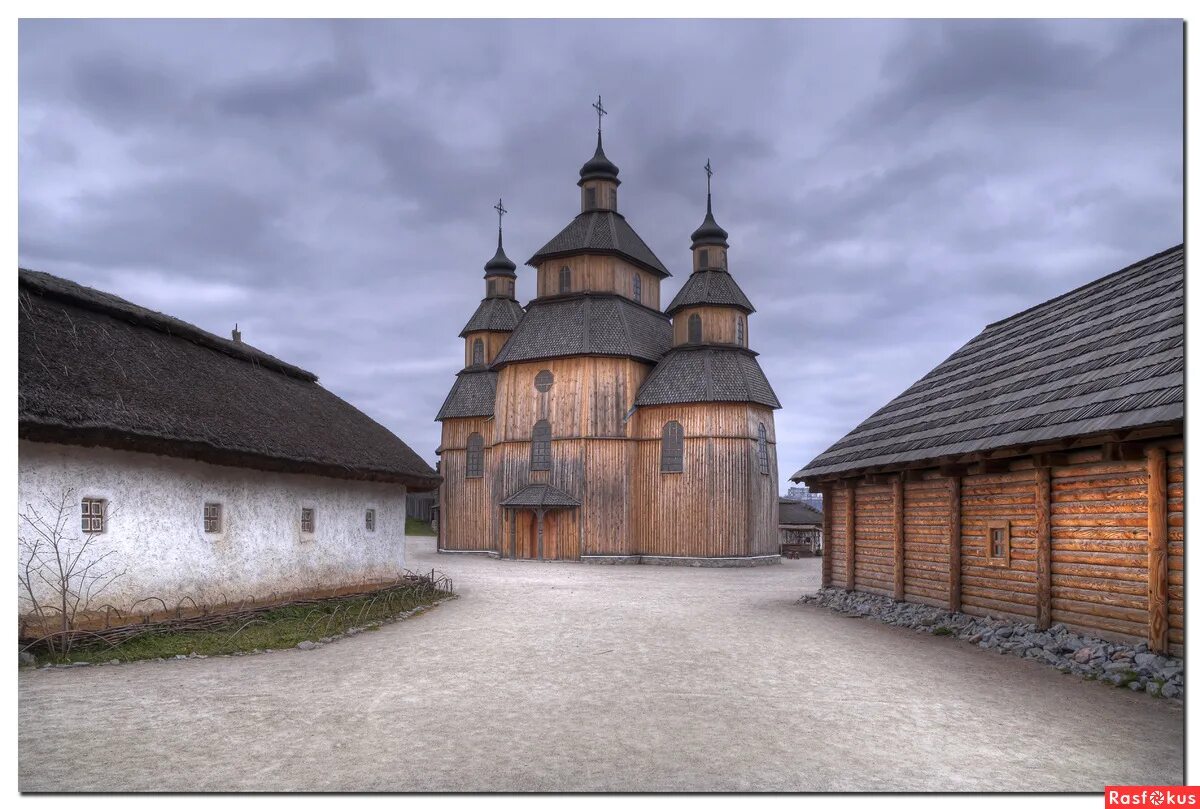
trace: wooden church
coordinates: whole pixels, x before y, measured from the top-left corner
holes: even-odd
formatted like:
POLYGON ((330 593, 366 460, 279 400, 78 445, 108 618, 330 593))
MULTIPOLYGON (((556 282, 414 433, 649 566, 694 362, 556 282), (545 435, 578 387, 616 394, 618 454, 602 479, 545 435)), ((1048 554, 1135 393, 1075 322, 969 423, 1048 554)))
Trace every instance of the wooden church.
POLYGON ((496 253, 484 266, 485 296, 463 329, 464 365, 437 417, 442 425, 438 549, 445 552, 480 552, 503 558, 726 566, 778 563, 778 482, 773 411, 781 406, 749 346, 748 318, 755 310, 730 273, 727 262, 728 234, 713 219, 710 182, 707 215, 691 237, 692 273, 666 309, 660 309, 660 285, 671 274, 618 210, 618 168, 605 155, 598 127, 596 152, 579 170, 581 212, 527 261, 536 273, 536 297, 523 308, 515 298, 516 265, 505 255, 501 228, 496 253))

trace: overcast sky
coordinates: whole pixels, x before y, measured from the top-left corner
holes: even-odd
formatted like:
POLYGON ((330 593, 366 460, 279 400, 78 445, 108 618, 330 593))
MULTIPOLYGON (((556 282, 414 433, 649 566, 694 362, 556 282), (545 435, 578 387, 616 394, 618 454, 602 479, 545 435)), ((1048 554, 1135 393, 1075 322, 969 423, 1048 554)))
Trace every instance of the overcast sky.
MULTIPOLYGON (((566 21, 168 21, 21 21, 19 63, 19 232, 21 264, 104 289, 227 336, 236 320, 249 343, 318 374, 323 384, 396 432, 433 464, 440 431, 433 419, 463 360, 459 331, 483 295, 482 266, 495 249, 495 198, 505 198, 506 248, 519 265, 578 213, 577 171, 594 150, 594 99, 604 94, 606 153, 622 169, 621 211, 675 276, 664 283, 664 303, 678 290, 690 268, 688 235, 703 219, 704 160, 712 158, 716 218, 730 233, 730 269, 759 311, 750 320, 751 345, 785 407, 777 414, 781 487, 791 474, 991 322, 1182 241, 1182 24, 1178 22, 566 21)), ((524 302, 533 294, 532 270, 522 267, 517 293, 524 302)))

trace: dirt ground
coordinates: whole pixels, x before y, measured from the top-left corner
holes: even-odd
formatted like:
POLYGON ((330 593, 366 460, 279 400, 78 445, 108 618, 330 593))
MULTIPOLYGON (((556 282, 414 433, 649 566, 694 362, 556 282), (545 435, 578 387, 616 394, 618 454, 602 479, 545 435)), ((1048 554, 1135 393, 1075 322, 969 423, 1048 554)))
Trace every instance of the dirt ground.
POLYGON ((514 562, 433 553, 432 539, 409 538, 409 567, 445 569, 462 597, 414 619, 309 651, 60 670, 23 670, 19 676, 19 781, 22 791, 129 790, 586 790, 863 790, 1050 790, 1099 792, 1106 784, 1181 784, 1184 716, 1178 705, 1063 675, 1048 666, 1000 655, 948 638, 925 635, 794 603, 818 585, 820 560, 790 560, 775 568, 711 569, 514 562))

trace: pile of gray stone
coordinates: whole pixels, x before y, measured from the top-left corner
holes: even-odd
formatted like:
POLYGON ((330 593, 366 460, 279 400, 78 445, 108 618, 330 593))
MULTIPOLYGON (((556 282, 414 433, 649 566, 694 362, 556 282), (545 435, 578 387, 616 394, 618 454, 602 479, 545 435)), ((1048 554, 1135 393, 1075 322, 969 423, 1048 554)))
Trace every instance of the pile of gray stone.
POLYGON ((1035 625, 951 612, 932 606, 896 601, 888 597, 837 588, 823 588, 814 594, 803 596, 799 603, 815 604, 856 617, 868 617, 890 624, 937 635, 955 636, 984 648, 1031 659, 1053 666, 1060 671, 1169 699, 1182 699, 1184 693, 1183 660, 1150 652, 1146 643, 1130 645, 1077 634, 1060 623, 1040 632, 1035 625))

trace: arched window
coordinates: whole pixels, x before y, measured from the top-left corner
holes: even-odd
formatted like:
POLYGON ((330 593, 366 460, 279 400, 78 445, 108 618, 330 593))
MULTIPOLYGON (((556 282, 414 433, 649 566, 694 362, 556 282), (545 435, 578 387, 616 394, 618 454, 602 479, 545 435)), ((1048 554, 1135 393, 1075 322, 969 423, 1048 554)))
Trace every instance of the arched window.
POLYGON ((737 319, 736 328, 736 340, 738 346, 745 346, 745 319, 739 316, 737 319))
POLYGON ((571 271, 569 267, 565 266, 560 268, 559 275, 559 293, 569 293, 571 290, 571 271))
POLYGON ((633 278, 633 299, 637 302, 642 303, 642 283, 640 274, 635 274, 633 278))
POLYGON ((676 421, 672 420, 665 424, 662 431, 662 438, 660 462, 660 472, 683 472, 683 467, 684 444, 683 439, 684 435, 682 426, 676 421))
POLYGON ((482 338, 475 338, 472 347, 472 365, 480 365, 484 363, 485 354, 484 353, 484 343, 482 338))
POLYGON ((758 428, 757 451, 759 470, 761 474, 769 474, 769 456, 767 440, 767 433, 764 423, 759 423, 758 428))
POLYGON ((551 465, 551 432, 549 422, 543 418, 537 422, 533 428, 531 447, 531 462, 530 469, 534 471, 543 470, 549 470, 551 465))
POLYGON ((688 317, 688 343, 700 343, 702 339, 702 328, 701 319, 699 314, 693 313, 688 317))
POLYGON ((466 451, 466 478, 479 478, 483 476, 483 437, 478 433, 473 433, 468 437, 466 451))

